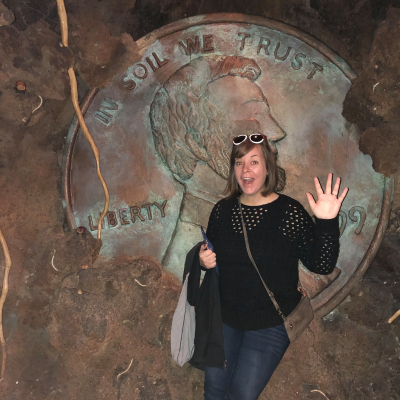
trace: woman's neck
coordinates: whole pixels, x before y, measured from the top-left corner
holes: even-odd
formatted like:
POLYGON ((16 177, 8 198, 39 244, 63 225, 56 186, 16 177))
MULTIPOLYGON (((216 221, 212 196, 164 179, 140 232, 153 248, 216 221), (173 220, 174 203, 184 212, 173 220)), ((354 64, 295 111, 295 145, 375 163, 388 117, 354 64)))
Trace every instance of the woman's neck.
POLYGON ((272 202, 276 200, 279 196, 278 194, 273 192, 274 193, 272 193, 265 197, 261 195, 254 197, 250 196, 246 196, 246 195, 242 193, 240 197, 240 200, 242 204, 250 206, 255 206, 264 205, 272 202))

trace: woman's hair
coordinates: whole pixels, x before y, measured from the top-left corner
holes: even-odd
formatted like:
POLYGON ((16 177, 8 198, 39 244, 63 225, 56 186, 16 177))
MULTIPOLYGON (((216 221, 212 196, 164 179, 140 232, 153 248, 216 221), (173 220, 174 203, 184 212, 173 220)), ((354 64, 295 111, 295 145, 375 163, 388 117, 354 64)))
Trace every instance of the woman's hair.
POLYGON ((241 195, 242 191, 235 177, 235 163, 237 159, 241 158, 251 151, 255 146, 259 146, 265 161, 268 174, 267 174, 265 182, 265 189, 261 193, 262 196, 267 196, 274 192, 283 190, 285 183, 285 171, 276 164, 276 156, 273 152, 267 140, 265 140, 259 144, 254 144, 248 139, 247 139, 239 145, 233 145, 230 160, 229 176, 228 177, 227 185, 224 192, 228 198, 233 198, 241 195))

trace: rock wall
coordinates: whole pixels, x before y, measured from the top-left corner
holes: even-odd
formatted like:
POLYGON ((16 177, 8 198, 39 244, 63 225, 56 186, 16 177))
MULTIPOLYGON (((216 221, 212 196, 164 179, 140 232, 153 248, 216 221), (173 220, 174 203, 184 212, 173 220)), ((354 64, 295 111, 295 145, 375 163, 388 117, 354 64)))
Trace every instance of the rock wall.
MULTIPOLYGON (((121 258, 106 264, 95 261, 99 243, 87 232, 70 232, 65 223, 61 195, 61 159, 67 131, 73 115, 66 69, 73 63, 79 75, 80 94, 95 86, 103 86, 137 59, 135 40, 165 24, 192 15, 215 12, 239 12, 274 18, 293 25, 313 35, 341 55, 361 75, 345 99, 344 116, 361 130, 360 149, 372 157, 375 169, 399 181, 398 88, 399 49, 397 40, 400 15, 395 2, 298 0, 228 1, 110 0, 66 1, 70 30, 70 49, 61 48, 59 23, 55 0, 4 0, 0 5, 0 178, 1 198, 0 227, 7 239, 13 261, 9 292, 3 312, 3 324, 8 351, 5 379, 0 384, 0 397, 7 400, 22 399, 183 399, 202 399, 202 373, 190 367, 181 368, 173 364, 169 352, 169 330, 180 287, 176 279, 164 272, 153 259, 121 258), (14 88, 19 79, 26 84, 26 91, 14 88)), ((399 320, 390 325, 386 321, 400 306, 399 269, 400 243, 400 187, 397 183, 389 232, 368 272, 343 303, 321 321, 315 321, 309 330, 288 351, 261 399, 323 399, 320 389, 330 400, 355 399, 400 399, 399 320)))

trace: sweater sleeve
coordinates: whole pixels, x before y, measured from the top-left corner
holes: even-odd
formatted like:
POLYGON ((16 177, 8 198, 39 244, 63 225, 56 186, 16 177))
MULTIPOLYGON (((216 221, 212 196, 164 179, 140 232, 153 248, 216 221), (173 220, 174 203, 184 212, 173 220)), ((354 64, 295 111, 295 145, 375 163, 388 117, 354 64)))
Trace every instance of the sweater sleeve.
POLYGON ((209 219, 206 233, 207 237, 211 243, 212 244, 214 244, 216 238, 218 233, 218 227, 222 208, 222 204, 223 200, 222 200, 215 204, 215 205, 210 215, 209 219))
POLYGON ((292 201, 287 206, 285 212, 280 228, 284 235, 288 236, 290 240, 298 251, 300 259, 305 267, 314 273, 325 275, 330 274, 335 268, 339 253, 339 226, 338 217, 331 219, 319 219, 315 216, 315 224, 310 216, 304 208, 299 202, 292 201))

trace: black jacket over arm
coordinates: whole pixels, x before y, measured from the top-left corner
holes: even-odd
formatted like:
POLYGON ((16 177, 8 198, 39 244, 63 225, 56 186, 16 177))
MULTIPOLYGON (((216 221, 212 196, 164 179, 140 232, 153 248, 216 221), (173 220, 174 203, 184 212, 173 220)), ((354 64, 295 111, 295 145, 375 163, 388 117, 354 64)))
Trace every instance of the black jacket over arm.
POLYGON ((224 368, 225 360, 223 345, 222 323, 218 283, 218 275, 215 268, 206 271, 202 284, 200 285, 201 268, 199 260, 199 253, 202 242, 200 242, 190 250, 186 258, 183 280, 190 271, 188 282, 188 292, 187 297, 189 304, 195 306, 196 318, 195 343, 195 348, 193 356, 189 362, 193 366, 204 371, 205 366, 224 368))

